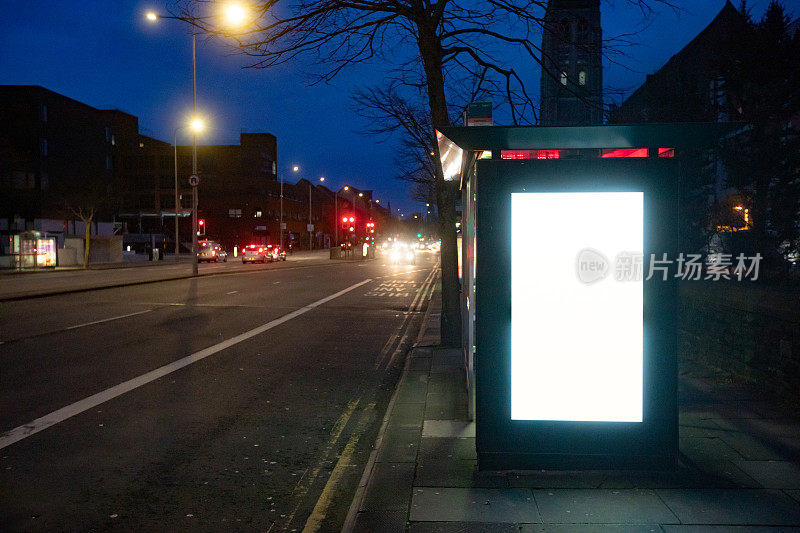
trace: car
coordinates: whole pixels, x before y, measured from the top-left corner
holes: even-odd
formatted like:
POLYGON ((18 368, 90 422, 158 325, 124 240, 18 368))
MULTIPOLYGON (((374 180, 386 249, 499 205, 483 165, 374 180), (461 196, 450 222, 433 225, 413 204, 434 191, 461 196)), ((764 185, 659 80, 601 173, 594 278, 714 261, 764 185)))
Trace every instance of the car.
POLYGON ((270 261, 286 261, 286 252, 276 245, 267 245, 268 254, 270 261))
POLYGON ((415 264, 416 260, 416 254, 414 248, 405 243, 395 241, 394 246, 389 251, 389 258, 391 263, 400 265, 403 264, 415 264))
POLYGON ((267 245, 259 244, 252 244, 244 247, 242 251, 242 263, 255 262, 265 263, 268 259, 268 250, 267 245))
POLYGON ((227 254, 220 244, 210 240, 198 241, 198 246, 197 259, 198 263, 205 261, 212 262, 227 261, 227 254))

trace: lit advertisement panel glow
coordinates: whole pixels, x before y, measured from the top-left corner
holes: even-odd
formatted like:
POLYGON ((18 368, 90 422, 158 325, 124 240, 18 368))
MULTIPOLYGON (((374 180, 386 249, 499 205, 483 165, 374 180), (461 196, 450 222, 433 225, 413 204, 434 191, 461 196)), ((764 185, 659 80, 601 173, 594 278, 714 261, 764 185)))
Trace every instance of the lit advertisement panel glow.
POLYGON ((643 277, 625 281, 615 279, 614 261, 618 254, 643 254, 643 192, 619 193, 511 193, 511 292, 512 298, 511 341, 511 419, 516 420, 621 422, 642 422, 643 405, 643 277))

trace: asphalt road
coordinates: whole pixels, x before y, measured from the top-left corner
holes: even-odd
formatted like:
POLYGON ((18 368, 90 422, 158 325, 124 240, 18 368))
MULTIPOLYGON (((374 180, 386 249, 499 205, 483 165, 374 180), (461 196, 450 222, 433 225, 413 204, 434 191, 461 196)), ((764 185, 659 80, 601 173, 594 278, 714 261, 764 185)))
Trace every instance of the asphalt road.
POLYGON ((429 297, 437 256, 421 254, 416 265, 391 266, 381 259, 364 262, 301 261, 250 269, 223 265, 214 275, 1 303, 0 312, 0 406, 0 527, 3 531, 168 530, 255 531, 340 530, 409 345, 414 339, 429 297))

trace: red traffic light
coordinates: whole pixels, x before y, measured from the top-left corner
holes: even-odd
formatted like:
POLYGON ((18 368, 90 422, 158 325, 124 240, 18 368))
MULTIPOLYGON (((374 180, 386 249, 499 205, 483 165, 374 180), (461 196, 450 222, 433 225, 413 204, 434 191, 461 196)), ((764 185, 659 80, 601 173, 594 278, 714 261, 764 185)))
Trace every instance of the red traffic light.
POLYGON ((205 221, 201 219, 201 220, 198 221, 198 223, 201 227, 202 226, 205 224, 205 221))
POLYGON ((343 217, 342 220, 342 222, 346 223, 347 221, 347 217, 343 217))
POLYGON ((354 217, 350 217, 349 220, 351 223, 354 222, 355 218, 354 220, 354 217))

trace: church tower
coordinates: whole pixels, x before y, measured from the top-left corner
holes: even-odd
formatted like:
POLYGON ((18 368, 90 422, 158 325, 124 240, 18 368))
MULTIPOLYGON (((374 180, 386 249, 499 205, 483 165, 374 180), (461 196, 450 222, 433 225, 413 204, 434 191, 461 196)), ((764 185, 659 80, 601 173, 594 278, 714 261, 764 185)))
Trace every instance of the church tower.
POLYGON ((543 28, 540 126, 572 126, 601 124, 603 120, 602 43, 600 0, 550 0, 546 10, 543 28))

